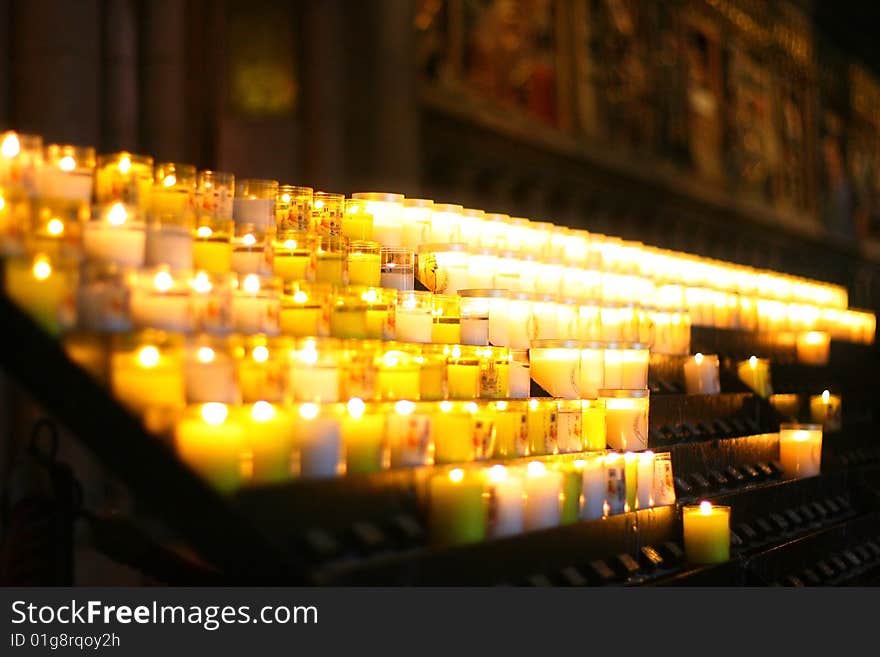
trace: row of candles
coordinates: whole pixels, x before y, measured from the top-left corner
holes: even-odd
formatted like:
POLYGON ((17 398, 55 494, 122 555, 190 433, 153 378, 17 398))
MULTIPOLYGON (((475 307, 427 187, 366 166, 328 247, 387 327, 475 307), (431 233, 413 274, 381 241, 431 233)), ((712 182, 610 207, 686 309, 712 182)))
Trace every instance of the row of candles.
POLYGON ((433 292, 453 294, 464 288, 502 288, 517 293, 610 303, 646 303, 667 310, 688 309, 694 323, 765 330, 825 330, 838 339, 873 341, 874 315, 848 310, 845 290, 837 286, 665 251, 610 237, 537 222, 385 193, 358 193, 351 198, 265 180, 237 180, 227 172, 197 171, 192 165, 153 162, 149 157, 120 152, 95 158, 94 150, 54 144, 43 150, 40 138, 9 132, 0 136, 0 193, 4 199, 0 227, 4 249, 88 244, 93 256, 103 254, 135 264, 166 264, 175 269, 204 269, 210 273, 279 274, 281 278, 324 280, 319 270, 341 271, 338 282, 375 281, 376 263, 387 264, 389 277, 397 266, 407 268, 418 253, 419 278, 433 292), (82 221, 91 215, 90 200, 98 203, 92 221, 82 221))

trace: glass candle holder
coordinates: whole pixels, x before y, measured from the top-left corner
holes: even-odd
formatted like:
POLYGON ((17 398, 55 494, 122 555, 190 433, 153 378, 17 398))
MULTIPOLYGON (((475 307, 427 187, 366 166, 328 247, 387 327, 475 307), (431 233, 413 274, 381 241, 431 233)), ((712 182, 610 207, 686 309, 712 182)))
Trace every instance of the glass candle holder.
POLYGON ((604 456, 605 498, 603 505, 603 516, 615 515, 626 511, 627 485, 627 475, 624 455, 617 452, 611 452, 604 456))
POLYGON ((606 386, 606 349, 602 342, 581 342, 580 347, 580 362, 577 381, 576 383, 579 394, 582 399, 594 399, 598 397, 598 391, 606 386))
POLYGON ((561 509, 563 473, 559 471, 549 469, 540 461, 533 461, 526 467, 525 486, 525 494, 524 527, 525 531, 534 531, 559 525, 561 521, 561 509))
POLYGON ((432 476, 429 482, 428 509, 428 540, 431 545, 454 545, 480 542, 486 537, 488 522, 487 505, 484 499, 484 486, 482 478, 477 472, 455 468, 432 476))
POLYGON ((688 562, 694 564, 705 564, 722 563, 728 561, 730 557, 730 506, 714 506, 706 500, 699 505, 682 506, 683 533, 685 552, 685 556, 688 562))
POLYGON ((443 244, 434 243, 420 246, 418 258, 418 279, 426 288, 435 293, 444 294, 457 294, 458 290, 468 288, 468 258, 467 245, 462 243, 447 243, 443 244))
POLYGON ((51 258, 43 253, 32 256, 9 256, 4 261, 4 286, 7 296, 51 335, 59 335, 65 330, 73 327, 76 322, 76 293, 78 284, 79 272, 75 261, 58 258, 51 258))
POLYGON ((403 245, 403 195, 399 194, 380 192, 361 192, 352 194, 353 199, 366 201, 366 212, 372 216, 373 230, 372 240, 378 242, 384 247, 399 247, 403 245))
POLYGON ((152 193, 150 214, 155 218, 161 217, 167 223, 177 223, 189 226, 192 224, 195 207, 195 197, 197 178, 195 165, 169 162, 156 163, 154 171, 154 184, 152 193))
POLYGON ((145 155, 138 155, 123 151, 116 153, 98 155, 95 176, 95 201, 100 204, 109 204, 122 203, 139 209, 144 215, 150 210, 154 176, 153 171, 154 165, 153 158, 145 155))
POLYGON ((339 402, 342 381, 341 360, 344 355, 339 341, 332 338, 302 338, 297 341, 293 349, 289 352, 287 386, 290 397, 296 401, 327 402, 339 402))
MULTIPOLYGON (((459 230, 459 236, 458 241, 465 242, 471 244, 478 244, 479 242, 485 215, 484 211, 480 209, 470 208, 465 208, 460 211, 459 230)), ((487 287, 484 285, 476 285, 473 287, 487 287)))
POLYGON ((159 331, 145 331, 126 335, 115 334, 112 346, 110 374, 112 393, 120 402, 145 421, 149 429, 160 431, 167 429, 167 421, 171 415, 185 406, 185 389, 183 371, 182 338, 159 331))
POLYGON ((249 336, 235 335, 230 337, 230 344, 236 364, 236 374, 242 401, 246 403, 253 403, 262 400, 272 402, 282 402, 285 396, 285 368, 288 349, 285 343, 279 343, 264 335, 249 336))
POLYGON ((675 504, 676 498, 671 453, 668 452, 654 454, 654 483, 653 500, 655 506, 662 506, 675 504))
POLYGON ((503 243, 504 234, 507 228, 507 223, 510 219, 509 215, 501 213, 488 213, 484 215, 478 244, 482 248, 497 250, 503 243))
MULTIPOLYGON (((496 291, 479 289, 460 290, 461 306, 461 344, 484 346, 489 345, 491 295, 496 291)), ((502 299, 504 295, 504 291, 498 291, 502 299)))
POLYGON ((606 408, 603 400, 595 399, 587 399, 581 400, 583 435, 584 433, 584 449, 593 451, 604 450, 606 446, 606 408))
POLYGON ((697 353, 692 358, 688 358, 684 363, 685 389, 688 394, 720 394, 719 363, 718 355, 697 353))
POLYGON ((568 400, 560 399, 556 401, 557 407, 557 437, 558 451, 562 453, 583 452, 584 446, 583 412, 581 401, 576 399, 568 400))
POLYGON ((649 358, 649 350, 646 346, 639 343, 610 343, 606 346, 604 362, 604 386, 609 388, 632 389, 644 389, 647 385, 647 378, 649 358))
POLYGON ((562 281, 563 267, 561 261, 545 261, 536 263, 535 272, 535 292, 538 294, 551 295, 555 296, 560 294, 562 281))
POLYGON ((605 455, 589 455, 584 458, 575 460, 572 465, 581 473, 581 494, 582 502, 580 506, 580 519, 585 520, 597 520, 603 518, 604 512, 607 483, 605 472, 605 455))
POLYGON ((244 475, 249 484, 278 484, 289 480, 292 476, 292 459, 294 447, 294 428, 297 420, 286 406, 261 400, 236 409, 244 427, 246 436, 244 464, 250 469, 244 475))
POLYGON ((293 433, 296 437, 296 446, 295 450, 298 454, 299 476, 305 479, 337 477, 344 473, 345 465, 342 438, 342 420, 344 408, 337 404, 321 404, 308 402, 294 405, 291 416, 294 418, 293 433))
POLYGON ((76 311, 77 327, 82 330, 102 333, 125 332, 132 330, 129 308, 130 290, 130 282, 133 274, 132 270, 98 262, 85 262, 81 268, 80 280, 76 292, 76 311))
POLYGON ((86 223, 83 230, 83 249, 89 259, 103 263, 111 263, 123 267, 140 267, 144 265, 146 237, 145 226, 135 208, 121 203, 116 203, 109 206, 98 206, 92 220, 86 223))
POLYGON ((331 336, 339 338, 358 339, 367 339, 367 304, 362 298, 359 290, 346 288, 333 293, 330 298, 330 314, 329 323, 331 336))
POLYGON ((426 199, 404 198, 402 205, 402 246, 410 249, 414 252, 418 250, 419 246, 430 241, 431 216, 434 204, 432 200, 426 199))
POLYGON ((350 285, 360 285, 374 287, 381 286, 380 243, 372 241, 350 241, 348 255, 348 280, 350 285))
POLYGON ((348 240, 340 235, 320 235, 318 239, 318 249, 316 253, 315 280, 320 283, 325 283, 336 286, 345 286, 347 275, 346 270, 348 250, 348 240))
POLYGON ((506 326, 507 346, 512 349, 530 349, 532 339, 537 339, 536 324, 532 309, 532 297, 529 293, 517 292, 512 292, 508 294, 506 306, 506 326))
POLYGON ((314 234, 294 231, 277 232, 274 245, 273 260, 273 274, 286 282, 314 280, 316 269, 316 258, 318 239, 314 234))
POLYGON ((597 270, 587 269, 577 266, 568 266, 564 268, 560 283, 560 294, 565 297, 569 297, 577 299, 581 301, 592 301, 597 302, 600 297, 600 274, 597 270))
POLYGON ((600 340, 602 336, 601 325, 601 315, 600 306, 594 303, 583 303, 578 305, 577 312, 577 335, 579 340, 596 341, 600 340))
POLYGON ((799 363, 808 365, 821 366, 827 365, 829 360, 830 346, 830 336, 827 332, 821 331, 809 331, 797 334, 796 345, 796 349, 797 359, 799 363))
POLYGON ((237 404, 241 402, 241 395, 238 388, 236 359, 234 353, 235 343, 227 337, 206 335, 202 334, 188 338, 185 346, 184 359, 184 375, 186 400, 188 404, 215 402, 221 402, 227 404, 237 404))
POLYGON ((489 536, 495 538, 520 534, 524 529, 524 481, 519 469, 507 467, 497 464, 485 470, 486 490, 490 507, 488 530, 489 536))
POLYGON ((445 243, 460 242, 460 232, 461 214, 463 209, 461 205, 442 203, 433 203, 430 225, 430 241, 434 243, 445 243))
POLYGON ((480 355, 476 348, 452 345, 447 348, 447 387, 449 399, 473 400, 480 397, 480 370, 481 362, 480 355))
POLYGON ((276 232, 281 233, 293 232, 304 233, 315 232, 316 228, 312 217, 313 196, 314 192, 312 188, 303 186, 280 185, 275 198, 275 216, 276 232))
POLYGON ((661 354, 676 355, 688 355, 690 351, 690 315, 686 309, 676 309, 670 310, 654 309, 648 313, 654 326, 654 340, 651 346, 652 352, 661 354))
POLYGON ((530 370, 531 378, 540 386, 552 396, 567 399, 578 399, 580 395, 578 387, 580 368, 581 354, 580 343, 573 341, 543 340, 536 340, 531 343, 529 352, 530 370))
POLYGON ((345 207, 345 199, 343 194, 316 191, 313 196, 313 216, 314 230, 322 236, 340 236, 342 232, 342 226, 345 207))
POLYGON ((419 365, 419 398, 424 401, 430 400, 435 401, 446 399, 448 395, 447 370, 447 350, 445 345, 422 345, 418 348, 418 352, 414 357, 415 362, 419 365))
POLYGON ((476 351, 480 359, 480 374, 479 397, 483 399, 506 399, 510 397, 511 386, 510 381, 510 351, 503 347, 478 347, 476 351))
POLYGON ((231 270, 240 275, 253 274, 263 276, 272 275, 274 255, 271 241, 254 224, 242 224, 236 223, 234 236, 232 241, 231 270))
POLYGON ((139 271, 133 278, 131 284, 130 311, 133 326, 138 329, 150 328, 168 331, 187 332, 194 328, 189 274, 185 272, 173 273, 167 266, 139 271))
POLYGON ((790 477, 797 478, 805 478, 819 475, 821 470, 822 424, 813 424, 785 423, 780 425, 780 436, 779 440, 780 452, 780 463, 785 474, 790 477))
POLYGON ((198 172, 196 188, 196 211, 195 228, 193 234, 193 268, 217 274, 229 273, 232 269, 233 201, 235 189, 235 179, 233 174, 219 171, 205 170, 198 172))
POLYGON ((800 396, 797 394, 774 394, 769 396, 768 400, 771 406, 783 417, 789 420, 796 421, 800 410, 800 396))
POLYGON ((38 194, 44 159, 43 142, 41 136, 24 134, 13 131, 0 132, 0 187, 11 197, 31 198, 38 194))
POLYGON ((474 401, 443 401, 436 403, 433 421, 434 455, 435 464, 460 463, 473 461, 480 456, 477 443, 475 439, 476 417, 479 407, 474 401))
POLYGON ((433 314, 433 305, 431 292, 413 291, 411 292, 402 292, 398 294, 395 318, 395 336, 398 341, 409 342, 430 343, 432 336, 433 314))
POLYGON ((509 373, 510 397, 516 399, 527 399, 530 395, 531 384, 529 354, 529 350, 521 350, 509 349, 509 373))
POLYGON ((555 305, 556 331, 558 339, 573 340, 578 339, 579 332, 578 327, 578 307, 575 299, 558 299, 555 305))
POLYGON ((33 209, 30 213, 30 230, 26 233, 23 244, 28 253, 44 253, 51 257, 60 257, 68 259, 82 259, 83 227, 90 217, 91 209, 88 200, 83 202, 48 199, 41 197, 34 200, 33 209))
POLYGON ((541 296, 535 295, 532 300, 532 313, 534 330, 536 340, 546 340, 561 339, 557 317, 557 306, 556 297, 547 295, 541 296))
POLYGON ((178 457, 200 477, 220 493, 231 493, 243 485, 242 454, 246 448, 245 430, 238 413, 231 413, 227 404, 216 402, 188 406, 174 426, 174 448, 178 457))
POLYGON ((737 370, 738 378, 756 394, 766 399, 772 393, 772 389, 770 373, 770 360, 759 358, 753 356, 746 360, 740 361, 737 365, 737 370))
POLYGON ((408 349, 402 345, 380 350, 376 354, 375 364, 376 370, 376 379, 375 394, 378 399, 389 400, 399 400, 403 399, 416 400, 420 399, 421 380, 420 375, 421 365, 418 352, 408 349))
POLYGON ((374 287, 360 287, 356 289, 367 307, 366 328, 368 338, 380 340, 393 340, 395 336, 395 325, 397 294, 397 290, 374 287))
POLYGON ((842 418, 841 405, 842 401, 840 395, 831 394, 827 389, 820 395, 812 395, 809 400, 810 404, 810 414, 812 422, 823 426, 823 430, 827 432, 837 432, 841 430, 842 422, 842 418))
POLYGON ((358 398, 348 400, 342 422, 342 438, 345 451, 346 475, 368 474, 380 471, 388 466, 388 453, 385 432, 385 417, 391 410, 388 404, 365 402, 358 398))
POLYGON ((457 344, 461 342, 461 299, 456 295, 433 294, 432 299, 432 335, 431 342, 438 344, 457 344))
POLYGON ((494 282, 495 271, 497 266, 497 257, 494 251, 490 249, 472 249, 469 254, 468 261, 468 269, 467 288, 472 289, 491 289, 495 287, 494 282))
POLYGON ((342 226, 342 234, 350 240, 373 241, 373 216, 367 211, 367 201, 359 199, 353 198, 345 200, 345 209, 342 226))
POLYGON ((421 466, 433 463, 433 417, 436 404, 432 402, 414 402, 410 400, 401 400, 393 404, 393 409, 386 419, 386 435, 389 447, 390 464, 391 468, 421 466))
POLYGON ((64 205, 73 204, 77 206, 90 203, 94 184, 94 174, 96 163, 95 149, 91 147, 83 147, 66 144, 49 144, 45 150, 43 167, 41 171, 39 184, 40 194, 43 198, 64 205))
POLYGON ((204 271, 194 272, 187 282, 189 287, 192 307, 192 323, 194 331, 220 335, 229 334, 232 330, 232 295, 236 282, 234 275, 230 274, 211 274, 204 271))
POLYGON ((552 399, 540 398, 529 398, 528 403, 528 415, 527 420, 529 451, 529 455, 537 455, 556 454, 558 450, 558 436, 556 406, 556 401, 552 399))
POLYGON ((415 259, 413 249, 406 247, 382 247, 380 254, 380 281, 381 287, 405 291, 414 289, 414 263, 415 259))
POLYGON ((649 390, 631 390, 609 389, 599 390, 599 399, 604 401, 606 409, 606 437, 607 443, 612 449, 638 451, 648 448, 648 430, 649 390))
POLYGON ((493 282, 493 287, 497 289, 505 289, 515 292, 531 292, 531 290, 524 290, 520 278, 521 264, 516 253, 508 251, 502 251, 497 254, 495 265, 495 272, 493 282))
POLYGON ((494 457, 502 459, 526 456, 528 452, 528 402, 524 400, 500 400, 489 403, 495 412, 495 428, 496 434, 494 446, 494 457))
POLYGON ((232 298, 231 311, 233 328, 237 331, 246 334, 262 333, 269 335, 276 335, 280 333, 281 282, 277 278, 267 277, 261 277, 255 274, 248 274, 235 277, 232 298))
POLYGON ((275 232, 275 204, 278 191, 278 182, 273 180, 249 179, 237 179, 235 183, 235 194, 233 202, 233 216, 237 233, 241 234, 246 227, 253 232, 258 241, 262 241, 266 235, 275 232))
POLYGON ((340 399, 350 399, 355 397, 365 400, 371 400, 376 398, 376 383, 377 373, 375 365, 376 354, 386 347, 381 340, 363 339, 343 339, 339 356, 341 381, 340 386, 340 399))

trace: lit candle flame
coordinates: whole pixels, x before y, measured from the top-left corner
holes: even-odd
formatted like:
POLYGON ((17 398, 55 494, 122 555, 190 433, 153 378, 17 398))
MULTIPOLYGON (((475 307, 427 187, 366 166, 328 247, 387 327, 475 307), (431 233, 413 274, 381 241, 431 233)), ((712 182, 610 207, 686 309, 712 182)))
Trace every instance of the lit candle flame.
POLYGON ((159 361, 160 355, 158 350, 155 346, 147 345, 140 350, 138 354, 138 359, 141 365, 146 368, 151 368, 157 365, 159 361))
POLYGON ((347 409, 350 416, 355 419, 360 419, 364 415, 366 406, 362 399, 355 397, 349 400, 347 404, 347 409))
POLYGON ((72 156, 68 155, 61 158, 59 162, 59 168, 64 171, 68 172, 74 170, 76 166, 76 160, 72 156))
POLYGON ((416 406, 414 402, 407 400, 401 400, 396 402, 394 407, 397 414, 402 415, 408 415, 414 412, 416 406))
POLYGON ((125 206, 121 203, 116 203, 111 208, 107 215, 107 219, 110 224, 115 226, 119 226, 125 223, 127 219, 127 212, 125 206))
POLYGON ((167 175, 164 179, 162 184, 166 187, 173 187, 176 183, 176 176, 172 175, 167 175))
POLYGON ((153 282, 156 289, 161 292, 166 292, 173 287, 173 278, 168 271, 163 270, 156 273, 153 282))
POLYGON ((300 406, 299 413, 302 418, 308 420, 313 420, 318 416, 319 412, 319 408, 317 404, 309 402, 310 403, 304 403, 300 406))
POLYGON ((52 274, 52 268, 47 258, 43 257, 38 257, 34 262, 32 272, 35 279, 41 281, 46 279, 52 274))
POLYGON ((250 294, 257 294, 260 290, 260 280, 258 275, 254 274, 250 274, 245 277, 243 284, 244 291, 250 294))
POLYGON ((204 239, 210 238, 213 232, 212 227, 206 226, 199 226, 196 232, 197 237, 204 239))
POLYGON ((757 365, 757 357, 752 355, 749 359, 749 365, 751 369, 756 369, 757 365))
POLYGON ((826 389, 827 390, 824 390, 821 396, 823 404, 828 404, 830 400, 830 391, 826 389))
POLYGON ((20 151, 20 143, 18 137, 15 133, 9 133, 4 139, 0 148, 0 154, 6 158, 13 158, 19 155, 20 151))
POLYGON ((256 244, 256 237, 251 233, 246 233, 242 238, 242 244, 246 246, 250 247, 256 244))
POLYGON ((130 171, 131 167, 131 159, 127 156, 123 156, 118 163, 118 169, 122 174, 126 174, 130 171))
POLYGON ((191 285, 195 292, 202 294, 206 294, 212 290, 212 284, 208 275, 206 272, 202 271, 197 273, 193 279, 191 285))
POLYGON ((705 500, 700 503, 699 507, 700 509, 700 513, 704 515, 709 515, 711 512, 713 507, 710 501, 705 500))
POLYGON ((258 422, 267 422, 273 419, 276 413, 275 407, 270 403, 266 401, 258 401, 253 404, 251 411, 251 417, 258 422))
POLYGON ((703 354, 698 352, 694 357, 695 363, 700 366, 703 360, 703 354))
POLYGON ((447 413, 451 410, 453 406, 452 402, 445 400, 440 403, 439 407, 441 411, 447 413))
POLYGON ((228 413, 228 409, 225 404, 216 402, 209 402, 202 405, 201 412, 202 419, 208 424, 216 426, 222 424, 227 419, 228 413))
POLYGON ((297 245, 297 244, 296 240, 290 239, 289 239, 284 242, 284 247, 291 250, 296 249, 297 245))
POLYGON ((499 464, 497 464, 489 468, 488 474, 491 481, 496 482, 501 482, 507 479, 508 473, 507 468, 499 464))
POLYGON ((263 345, 258 345, 253 349, 252 356, 253 360, 257 362, 262 363, 267 361, 269 357, 269 351, 267 347, 263 345))
POLYGON ((209 363, 214 361, 215 357, 215 353, 213 349, 206 346, 204 346, 199 348, 197 352, 197 360, 202 363, 209 363))
POLYGON ((53 218, 48 222, 47 226, 47 230, 49 234, 53 236, 57 236, 61 235, 64 231, 64 225, 62 221, 57 218, 53 218))
POLYGON ((459 483, 463 480, 464 476, 464 470, 460 468, 455 468, 449 472, 449 480, 455 483, 459 483))
POLYGON ((533 461, 528 464, 527 468, 527 472, 530 477, 538 477, 543 476, 546 472, 546 467, 543 462, 539 461, 533 461))

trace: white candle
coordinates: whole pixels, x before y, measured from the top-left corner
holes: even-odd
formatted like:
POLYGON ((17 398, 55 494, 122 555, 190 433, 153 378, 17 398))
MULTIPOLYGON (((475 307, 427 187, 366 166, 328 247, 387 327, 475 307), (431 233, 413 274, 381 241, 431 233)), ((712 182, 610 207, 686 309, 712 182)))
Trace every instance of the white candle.
MULTIPOLYGON (((621 388, 628 389, 642 389, 646 387, 648 382, 649 350, 646 346, 636 343, 623 345, 622 354, 622 365, 621 388)), ((605 384, 608 388, 612 386, 605 384)))
POLYGON ((787 476, 799 478, 818 476, 821 470, 822 426, 815 424, 781 424, 779 441, 781 466, 787 476))
POLYGON ((386 431, 390 452, 390 467, 408 467, 424 465, 430 463, 431 459, 430 451, 432 444, 433 423, 432 418, 432 405, 424 404, 418 405, 410 400, 401 400, 395 403, 393 413, 388 414, 386 431))
POLYGON ((648 427, 648 414, 649 394, 648 390, 618 390, 602 389, 599 394, 600 398, 605 400, 606 406, 606 439, 609 446, 614 449, 637 451, 647 449, 648 427))
POLYGON ((515 293, 509 298, 506 308, 506 332, 507 344, 501 346, 508 346, 513 349, 529 349, 532 340, 536 338, 535 322, 532 312, 531 295, 523 293, 515 293))
POLYGON ((530 372, 532 379, 552 396, 567 399, 578 399, 580 395, 578 387, 581 354, 579 343, 573 341, 537 340, 532 342, 529 352, 530 372))
POLYGON ((687 394, 716 394, 720 393, 719 372, 719 360, 717 355, 706 355, 698 353, 684 363, 684 371, 687 394))
POLYGON ((414 290, 414 273, 412 267, 406 268, 397 265, 394 269, 383 269, 380 275, 380 284, 382 288, 404 291, 414 290))
POLYGON ((605 492, 605 507, 606 515, 611 515, 624 513, 626 505, 626 473, 625 462, 622 454, 611 452, 604 458, 604 467, 606 487, 605 492))
POLYGON ((132 220, 128 209, 121 204, 115 204, 107 213, 104 220, 95 220, 86 222, 83 233, 83 247, 86 254, 90 259, 119 265, 125 267, 140 267, 144 265, 146 236, 144 225, 132 220))
POLYGON ((623 388, 623 352, 617 343, 608 343, 604 355, 604 381, 603 385, 609 388, 623 388))
POLYGON ((234 292, 231 307, 233 325, 236 331, 247 334, 262 333, 269 335, 277 335, 280 331, 280 297, 268 291, 262 291, 262 285, 258 276, 250 274, 243 277, 239 289, 234 292))
POLYGON ((76 169, 66 170, 56 166, 44 166, 41 175, 42 196, 49 199, 62 199, 74 201, 89 202, 91 198, 93 183, 92 169, 76 169))
POLYGON ((658 506, 675 504, 676 498, 674 484, 671 454, 667 452, 666 453, 656 454, 654 458, 653 495, 654 504, 658 506))
POLYGON ((334 357, 321 358, 317 350, 313 345, 307 344, 307 346, 295 353, 288 372, 288 389, 293 399, 299 401, 324 402, 339 402, 341 383, 341 374, 339 366, 334 357))
POLYGON ((462 317, 460 324, 461 336, 461 343, 467 345, 472 345, 485 346, 489 344, 489 321, 488 317, 484 318, 462 317))
POLYGON ((199 345, 189 346, 185 359, 184 372, 187 403, 221 402, 229 404, 235 404, 240 402, 240 396, 236 382, 236 367, 233 358, 227 353, 213 348, 205 344, 199 345))
POLYGON ((488 470, 489 518, 488 527, 490 536, 494 538, 519 534, 524 530, 524 488, 522 478, 501 465, 495 465, 488 470))
POLYGON ((168 331, 188 332, 192 327, 192 318, 189 294, 158 294, 148 290, 137 290, 132 293, 130 300, 130 309, 132 322, 135 328, 153 328, 168 331))
POLYGON ((581 399, 595 399, 598 395, 598 390, 606 386, 605 371, 605 351, 600 343, 586 343, 581 345, 579 376, 577 386, 581 399))
POLYGON ((189 227, 176 225, 151 225, 146 230, 145 265, 167 265, 176 269, 193 269, 193 241, 192 232, 189 227))
POLYGON ((637 508, 642 509, 654 506, 655 502, 653 497, 654 487, 655 459, 654 453, 649 451, 638 454, 637 471, 637 508))
POLYGON ((343 461, 343 456, 340 418, 336 415, 322 415, 320 407, 313 403, 305 403, 300 405, 296 418, 294 434, 300 457, 300 475, 305 478, 333 477, 338 475, 343 461))
POLYGON ((272 199, 260 199, 234 198, 233 203, 233 214, 236 226, 241 226, 250 224, 258 228, 265 229, 275 225, 275 201, 272 199))
POLYGON ((595 520, 603 517, 606 497, 607 483, 605 468, 605 456, 594 456, 586 459, 575 461, 576 467, 580 467, 582 472, 582 504, 580 510, 580 517, 585 520, 595 520))
POLYGON ((525 485, 525 492, 526 498, 524 516, 524 526, 526 531, 537 530, 556 526, 560 523, 561 515, 561 509, 560 498, 562 490, 562 472, 547 470, 546 466, 541 461, 534 461, 528 464, 525 485))
POLYGON ((580 400, 569 400, 559 399, 557 403, 557 441, 559 453, 570 453, 584 451, 583 416, 580 400))
POLYGON ((395 336, 398 341, 408 342, 431 343, 432 325, 432 318, 431 314, 420 311, 410 312, 398 304, 395 322, 395 336))

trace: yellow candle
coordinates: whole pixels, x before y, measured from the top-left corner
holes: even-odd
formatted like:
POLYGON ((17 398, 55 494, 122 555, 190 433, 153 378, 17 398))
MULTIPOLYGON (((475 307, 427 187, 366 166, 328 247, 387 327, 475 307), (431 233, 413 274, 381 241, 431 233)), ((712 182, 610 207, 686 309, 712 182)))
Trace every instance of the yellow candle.
POLYGON ((346 455, 346 473, 350 475, 376 472, 384 468, 385 456, 385 409, 380 405, 372 405, 368 407, 360 398, 353 398, 347 403, 346 412, 342 422, 342 437, 346 455))
POLYGON ((573 341, 543 340, 536 340, 531 343, 529 354, 531 378, 552 396, 568 399, 576 399, 580 397, 578 385, 580 376, 581 354, 580 343, 573 341))
POLYGON ((556 404, 554 400, 540 399, 533 398, 528 401, 528 415, 527 419, 529 451, 530 455, 553 454, 558 453, 557 431, 556 404))
POLYGON ((447 473, 436 475, 430 479, 428 530, 431 544, 453 544, 477 542, 484 539, 487 531, 487 510, 484 498, 484 487, 481 478, 466 474, 463 469, 457 468, 447 473))
POLYGON ((419 398, 423 400, 441 400, 447 397, 447 373, 446 356, 441 353, 423 353, 414 359, 419 366, 419 398))
POLYGON ((705 564, 720 563, 728 561, 730 557, 730 506, 713 506, 709 501, 702 501, 699 506, 683 506, 683 531, 686 557, 689 562, 695 564, 705 564))
POLYGON ((739 362, 737 370, 739 379, 749 387, 753 391, 760 396, 766 398, 772 393, 772 389, 770 381, 770 365, 768 359, 762 359, 752 356, 746 361, 739 362))
POLYGON ((600 393, 600 399, 604 400, 606 409, 606 439, 609 446, 614 449, 633 450, 642 450, 648 448, 648 424, 649 390, 618 390, 602 389, 600 393))
POLYGON ((581 400, 583 417, 584 446, 586 450, 604 450, 606 446, 606 412, 604 400, 581 400))
POLYGON ((200 406, 198 416, 187 415, 178 422, 175 429, 175 448, 179 458, 217 489, 223 492, 231 492, 240 486, 242 477, 242 453, 245 448, 244 432, 240 423, 230 418, 227 406, 216 402, 211 402, 200 406))
POLYGON ((817 331, 808 331, 797 335, 796 346, 797 359, 799 363, 817 366, 828 365, 830 346, 830 336, 827 332, 817 331))
POLYGON ((251 454, 253 466, 253 483, 268 484, 282 482, 291 477, 291 456, 293 441, 293 424, 290 414, 283 409, 265 401, 258 401, 250 407, 247 429, 247 444, 251 454))
POLYGON ((43 255, 38 255, 33 258, 7 258, 5 268, 5 287, 7 295, 20 307, 26 311, 43 329, 53 335, 58 335, 65 328, 73 324, 75 313, 76 270, 69 267, 61 268, 47 257, 43 255))
POLYGON ((342 242, 333 238, 322 238, 322 245, 316 255, 315 276, 316 281, 338 286, 345 286, 345 274, 346 254, 342 242), (331 241, 325 244, 327 240, 331 241))
POLYGON ((780 451, 780 462, 784 473, 788 476, 796 478, 805 478, 819 475, 821 470, 822 425, 812 424, 805 424, 788 423, 780 425, 779 447, 780 451))
POLYGON ((232 263, 232 247, 230 235, 214 232, 210 227, 202 226, 196 229, 193 245, 193 265, 196 270, 202 270, 212 273, 223 274, 231 271, 232 263))
POLYGON ((242 399, 245 403, 251 403, 262 400, 266 400, 274 402, 281 401, 283 396, 282 387, 282 365, 279 358, 274 349, 270 350, 265 338, 255 338, 245 347, 240 347, 238 355, 237 368, 237 373, 242 399))
POLYGON ((376 398, 390 400, 411 399, 419 399, 421 383, 419 364, 412 355, 400 350, 389 350, 379 357, 376 364, 377 370, 375 388, 376 398))
POLYGON ((114 351, 111 358, 111 377, 113 394, 124 404, 137 414, 142 414, 152 408, 179 408, 184 406, 185 394, 182 359, 178 354, 166 352, 151 344, 146 344, 133 351, 114 351))
POLYGON ((631 452, 624 453, 625 476, 626 484, 625 488, 626 494, 625 511, 631 511, 636 509, 637 491, 638 461, 638 454, 631 452))
POLYGON ((528 406, 526 401, 512 401, 500 400, 492 403, 495 411, 495 427, 496 435, 494 453, 495 458, 507 458, 528 455, 528 406))
POLYGON ((800 399, 798 394, 774 394, 769 397, 770 403, 783 417, 794 420, 798 416, 800 405, 800 399))
POLYGON ((478 409, 476 403, 443 401, 438 404, 433 423, 435 451, 434 455, 435 463, 444 463, 465 462, 474 460, 476 454, 475 437, 475 415, 478 409))
POLYGON ((841 397, 838 395, 833 395, 827 389, 820 395, 814 395, 810 397, 810 409, 812 422, 823 425, 824 430, 830 432, 840 431, 841 427, 841 397))
POLYGON ((356 241, 351 243, 348 255, 348 268, 349 284, 354 285, 361 285, 373 287, 379 286, 381 281, 380 248, 377 242, 356 241))
POLYGON ((432 336, 431 341, 436 344, 459 344, 461 340, 461 312, 460 297, 453 295, 434 294, 432 298, 432 336))
POLYGON ((451 348, 447 368, 447 378, 448 394, 451 399, 475 399, 479 397, 480 383, 480 374, 479 361, 475 354, 469 351, 463 354, 460 346, 456 345, 451 348))

